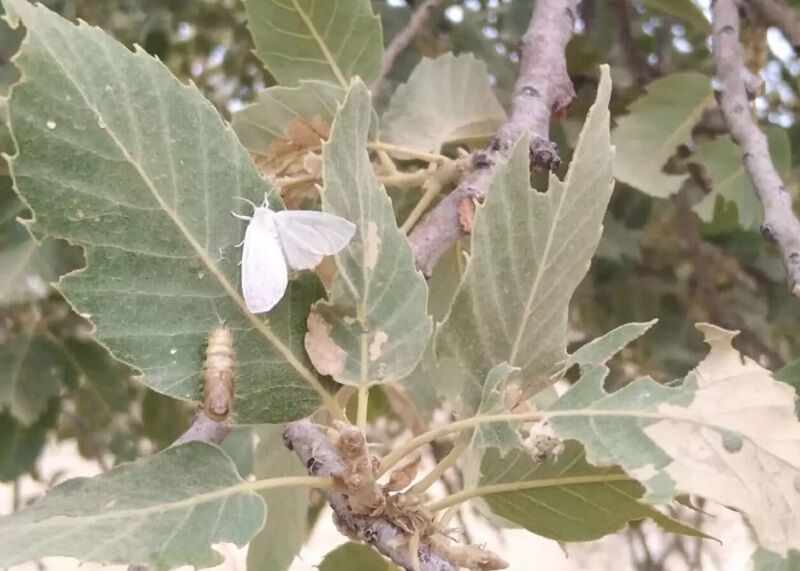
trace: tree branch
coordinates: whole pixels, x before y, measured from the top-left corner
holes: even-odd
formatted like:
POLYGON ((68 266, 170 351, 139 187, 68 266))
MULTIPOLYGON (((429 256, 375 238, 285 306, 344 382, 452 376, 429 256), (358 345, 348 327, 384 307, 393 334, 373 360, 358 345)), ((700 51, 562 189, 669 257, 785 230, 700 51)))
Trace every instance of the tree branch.
POLYGON ((371 91, 374 99, 378 99, 386 87, 389 74, 399 56, 411 43, 436 12, 436 10, 444 0, 424 0, 413 12, 406 27, 396 34, 385 51, 379 76, 372 84, 371 91))
POLYGON ((742 71, 744 67, 739 39, 739 0, 717 0, 713 6, 713 54, 717 75, 721 85, 720 103, 725 120, 734 139, 742 147, 744 165, 764 209, 764 221, 761 228, 763 236, 777 246, 787 271, 790 290, 796 296, 800 297, 800 223, 792 211, 792 197, 777 172, 769 154, 767 140, 754 121, 750 113, 745 81, 742 71))
POLYGON ((650 65, 640 49, 632 31, 629 0, 615 0, 614 8, 616 17, 617 35, 624 59, 628 68, 639 86, 642 87, 651 81, 658 74, 650 65))
MULTIPOLYGON (((381 553, 406 570, 413 570, 413 562, 408 547, 407 536, 402 530, 383 517, 373 517, 354 514, 345 495, 335 492, 327 492, 327 498, 334 512, 334 521, 339 531, 348 537, 362 541, 373 546, 381 553)), ((345 467, 335 446, 329 441, 321 428, 305 419, 287 424, 284 430, 284 444, 296 453, 312 475, 330 476, 335 473, 342 473, 345 467)), ((418 552, 420 571, 456 571, 455 566, 425 545, 420 545, 418 552)))
POLYGON ((747 0, 748 3, 766 26, 774 27, 780 30, 783 35, 792 46, 796 52, 800 49, 800 23, 794 10, 779 0, 747 0))
POLYGON ((551 115, 564 112, 575 98, 574 89, 566 69, 565 48, 573 33, 577 0, 537 0, 529 26, 520 44, 520 70, 515 86, 511 114, 508 120, 486 147, 473 156, 473 172, 461 181, 457 188, 424 217, 409 236, 417 266, 424 274, 430 275, 437 261, 465 232, 459 221, 459 207, 464 200, 482 199, 488 190, 494 165, 500 159, 508 156, 514 144, 526 131, 529 137, 531 167, 537 170, 551 170, 558 167, 560 163, 557 146, 549 140, 549 126, 551 115))

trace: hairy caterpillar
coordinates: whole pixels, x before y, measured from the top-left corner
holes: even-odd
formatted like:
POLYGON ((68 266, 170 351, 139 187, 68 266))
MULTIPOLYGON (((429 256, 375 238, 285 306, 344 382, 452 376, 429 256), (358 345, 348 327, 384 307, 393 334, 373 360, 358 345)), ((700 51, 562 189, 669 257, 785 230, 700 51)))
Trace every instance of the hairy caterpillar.
POLYGON ((205 413, 209 418, 219 422, 226 420, 232 411, 234 396, 234 383, 236 371, 236 363, 232 332, 227 328, 221 325, 209 335, 203 371, 203 405, 205 413))

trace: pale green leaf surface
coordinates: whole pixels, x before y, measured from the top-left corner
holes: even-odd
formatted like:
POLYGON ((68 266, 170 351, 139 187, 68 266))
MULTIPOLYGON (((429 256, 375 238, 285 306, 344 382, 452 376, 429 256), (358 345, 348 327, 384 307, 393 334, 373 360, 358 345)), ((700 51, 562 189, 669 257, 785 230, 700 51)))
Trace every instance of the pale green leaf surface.
POLYGON ((652 82, 647 87, 647 93, 643 95, 630 106, 628 114, 620 117, 612 134, 612 141, 616 148, 616 158, 614 164, 614 177, 647 194, 658 197, 666 197, 678 191, 688 175, 665 174, 662 170, 669 158, 675 154, 679 146, 689 141, 692 129, 705 109, 715 104, 714 96, 709 78, 699 73, 677 73, 652 82))
MULTIPOLYGON (((748 174, 744 168, 741 149, 728 136, 701 142, 693 156, 692 161, 702 165, 711 185, 711 192, 692 208, 704 222, 714 221, 717 202, 723 201, 723 207, 730 206, 735 208, 739 224, 747 229, 758 228, 763 218, 763 208, 754 190, 748 174)), ((770 154, 776 169, 785 179, 789 177, 791 166, 791 144, 786 130, 776 126, 768 126, 765 130, 770 154)))
POLYGON ((583 366, 594 364, 603 364, 610 359, 630 343, 648 331, 658 320, 653 320, 648 322, 636 323, 629 323, 618 327, 602 336, 591 341, 582 346, 568 357, 565 367, 570 367, 576 364, 583 366))
POLYGON ((601 366, 592 367, 547 413, 551 426, 560 437, 580 440, 586 447, 588 461, 596 465, 618 465, 645 485, 647 502, 665 503, 680 493, 698 495, 735 509, 746 516, 762 546, 781 555, 800 546, 800 499, 796 487, 800 474, 800 423, 795 416, 795 393, 792 387, 774 379, 769 372, 754 361, 739 354, 731 345, 734 333, 705 324, 697 326, 705 335, 711 351, 681 386, 669 388, 646 378, 636 381, 611 394, 605 392, 602 384, 608 370, 601 366))
POLYGON ((162 571, 182 565, 207 567, 220 563, 222 557, 211 548, 211 544, 224 541, 242 546, 262 528, 265 517, 265 503, 255 492, 249 491, 229 458, 217 448, 203 443, 189 443, 114 469, 93 478, 72 479, 50 490, 46 496, 26 509, 0 519, 0 565, 7 566, 47 556, 60 555, 104 563, 141 563, 162 571))
POLYGON ((283 301, 270 315, 269 324, 249 313, 238 291, 240 244, 245 225, 231 217, 230 210, 246 211, 240 197, 260 202, 268 188, 234 135, 195 88, 181 85, 160 62, 140 52, 132 53, 97 29, 82 24, 76 27, 42 7, 33 7, 23 0, 5 0, 21 17, 29 32, 16 62, 26 79, 12 90, 10 109, 12 129, 19 151, 12 164, 17 189, 35 213, 32 231, 65 238, 87 247, 87 269, 62 280, 60 289, 79 312, 91 316, 99 338, 117 357, 144 371, 144 382, 157 391, 184 399, 198 399, 203 348, 208 334, 223 318, 234 333, 239 362, 235 414, 239 422, 282 421, 307 415, 318 406, 319 398, 308 382, 316 379, 301 344, 309 305, 323 294, 317 280, 308 274, 292 283, 283 301))
POLYGON ((359 76, 366 81, 373 81, 379 72, 383 55, 383 45, 380 19, 374 15, 369 0, 245 0, 248 24, 256 46, 255 52, 278 82, 285 85, 295 85, 301 80, 316 79, 333 82, 346 89, 351 77, 359 76))
POLYGON ((381 137, 386 142, 427 152, 438 152, 447 144, 486 139, 494 135, 507 116, 496 98, 489 83, 486 65, 471 55, 456 56, 447 54, 435 59, 423 59, 413 71, 407 83, 399 87, 393 95, 388 109, 382 118, 381 137))
POLYGON ((555 458, 543 462, 534 460, 525 450, 514 450, 504 455, 497 449, 488 449, 482 460, 480 486, 527 483, 537 487, 484 495, 483 499, 495 515, 499 516, 539 535, 562 542, 593 540, 621 530, 628 522, 650 518, 666 531, 691 535, 700 535, 696 530, 669 517, 639 501, 644 491, 643 486, 629 477, 618 467, 596 467, 586 462, 583 449, 577 442, 567 441, 563 452, 555 458))
POLYGON ((458 362, 463 372, 443 389, 451 399, 463 398, 465 412, 474 412, 480 402, 484 381, 492 367, 504 361, 521 370, 521 377, 530 383, 547 383, 547 378, 566 357, 566 326, 569 300, 588 268, 602 231, 602 221, 612 188, 613 149, 610 144, 608 103, 611 89, 608 67, 603 67, 596 101, 589 113, 564 182, 551 175, 548 192, 540 193, 531 189, 529 183, 528 148, 523 140, 518 143, 508 162, 497 166, 485 204, 478 208, 472 240, 472 254, 449 314, 436 333, 437 354, 442 362, 458 362))
MULTIPOLYGON (((262 530, 250 543, 247 559, 247 571, 283 571, 288 568, 299 551, 306 537, 308 503, 309 491, 303 488, 284 488, 264 491, 260 493, 271 516, 262 530)), ((288 476, 306 476, 307 472, 296 455, 288 450, 283 443, 283 425, 262 425, 253 429, 258 440, 254 460, 254 474, 257 479, 263 479, 288 476)))
POLYGON ((316 303, 309 318, 306 347, 316 369, 342 383, 389 382, 401 379, 410 373, 421 357, 432 330, 432 323, 427 314, 427 288, 423 276, 416 270, 410 246, 405 236, 397 227, 390 199, 377 180, 365 148, 371 116, 369 93, 363 83, 355 81, 334 123, 329 141, 323 146, 323 173, 325 186, 321 194, 323 211, 345 218, 356 224, 356 234, 347 246, 334 256, 338 272, 333 283, 329 300, 316 303))
POLYGON ((381 556, 371 547, 365 544, 349 542, 328 553, 320 564, 319 571, 397 571, 399 568, 381 556))
MULTIPOLYGON (((490 370, 484 385, 481 401, 477 412, 479 416, 509 413, 504 401, 503 390, 507 387, 512 375, 518 370, 505 363, 501 363, 490 370)), ((504 454, 508 449, 520 446, 520 436, 516 427, 518 423, 514 422, 494 422, 481 424, 475 431, 471 445, 476 448, 483 448, 494 447, 504 454)))
POLYGON ((276 141, 285 140, 287 136, 286 128, 294 121, 310 122, 313 118, 318 117, 330 125, 336 113, 338 103, 344 98, 345 90, 336 84, 320 81, 302 81, 295 87, 273 86, 259 92, 254 102, 233 115, 232 125, 242 143, 250 152, 264 155, 269 153, 270 145, 276 141))
POLYGON ((704 36, 708 35, 711 29, 711 24, 697 4, 692 0, 642 0, 643 4, 648 7, 663 14, 677 18, 688 24, 704 36))

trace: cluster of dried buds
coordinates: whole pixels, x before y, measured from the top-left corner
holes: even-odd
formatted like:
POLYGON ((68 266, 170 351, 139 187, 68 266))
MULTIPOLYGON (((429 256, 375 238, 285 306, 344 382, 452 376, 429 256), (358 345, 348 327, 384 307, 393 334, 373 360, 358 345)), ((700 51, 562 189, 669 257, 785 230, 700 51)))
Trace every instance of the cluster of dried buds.
POLYGON ((418 453, 410 457, 391 472, 386 484, 377 483, 381 465, 377 458, 370 456, 365 435, 356 427, 342 422, 334 421, 334 426, 329 432, 329 438, 336 447, 345 466, 343 471, 332 475, 335 490, 347 496, 350 509, 356 514, 385 518, 405 533, 412 559, 416 562, 419 544, 427 544, 435 551, 459 567, 477 571, 487 571, 507 568, 508 564, 496 554, 480 546, 463 546, 455 545, 449 530, 440 525, 425 506, 422 498, 410 491, 402 491, 410 485, 416 476, 421 457, 418 453))

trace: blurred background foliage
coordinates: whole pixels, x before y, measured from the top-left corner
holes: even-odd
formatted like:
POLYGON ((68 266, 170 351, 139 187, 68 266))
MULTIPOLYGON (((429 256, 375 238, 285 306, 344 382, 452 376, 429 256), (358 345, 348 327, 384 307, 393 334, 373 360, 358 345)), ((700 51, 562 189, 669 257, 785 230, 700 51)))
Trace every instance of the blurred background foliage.
MULTIPOLYGON (((800 367, 788 367, 800 344, 800 304, 788 294, 781 262, 757 230, 740 226, 735 211, 717 206, 708 222, 701 221, 691 209, 709 190, 709 170, 691 159, 694 149, 686 147, 669 162, 671 172, 690 174, 680 193, 668 199, 654 198, 618 182, 606 220, 601 248, 571 307, 572 340, 576 346, 626 322, 660 319, 651 332, 615 359, 613 380, 647 374, 663 381, 684 375, 703 355, 703 346, 693 324, 701 320, 740 330, 739 348, 775 370, 786 367, 781 377, 791 383, 800 377, 800 367)), ((155 393, 134 382, 134 371, 112 360, 92 338, 90 324, 74 312, 51 285, 60 275, 83 266, 81 250, 54 239, 35 244, 17 218, 28 214, 13 192, 5 163, 0 181, 0 481, 12 481, 27 473, 36 478, 36 461, 47 441, 76 438, 80 453, 105 468, 163 448, 189 425, 193 407, 155 393)), ((617 119, 653 80, 682 70, 712 74, 708 38, 707 3, 688 0, 580 0, 578 32, 568 48, 568 66, 579 96, 568 115, 553 122, 553 134, 567 162, 596 86, 598 64, 610 62, 614 81, 612 116, 617 119)), ((275 83, 255 58, 240 0, 47 0, 43 3, 70 19, 81 18, 104 29, 129 47, 137 43, 162 60, 182 81, 193 81, 226 118, 254 99, 258 90, 275 83)), ((516 73, 517 45, 530 17, 530 0, 467 0, 441 3, 439 14, 397 62, 389 79, 392 88, 404 80, 419 59, 447 52, 470 52, 486 62, 500 101, 507 105, 516 73)), ((767 30, 751 17, 746 22, 744 40, 749 65, 766 79, 766 92, 755 101, 760 121, 776 125, 785 135, 783 145, 792 182, 800 159, 800 131, 794 121, 800 96, 797 79, 800 63, 790 45, 774 30, 767 30)), ((433 312, 440 320, 457 279, 455 256, 447 256, 431 280, 433 312)), ((416 1, 376 0, 372 4, 382 20, 386 44, 406 23, 416 1)), ((5 26, 0 29, 0 87, 4 94, 18 75, 11 60, 22 34, 5 26)), ((708 112, 694 130, 695 147, 719 133, 719 118, 708 112)), ((230 449, 247 471, 250 439, 229 438, 230 449)), ((392 397, 372 399, 373 416, 391 416, 392 397)), ((2 152, 14 152, 7 130, 0 133, 2 152)), ((402 191, 394 193, 398 209, 405 207, 402 191)), ((544 189, 544 177, 534 177, 535 186, 544 189)))

